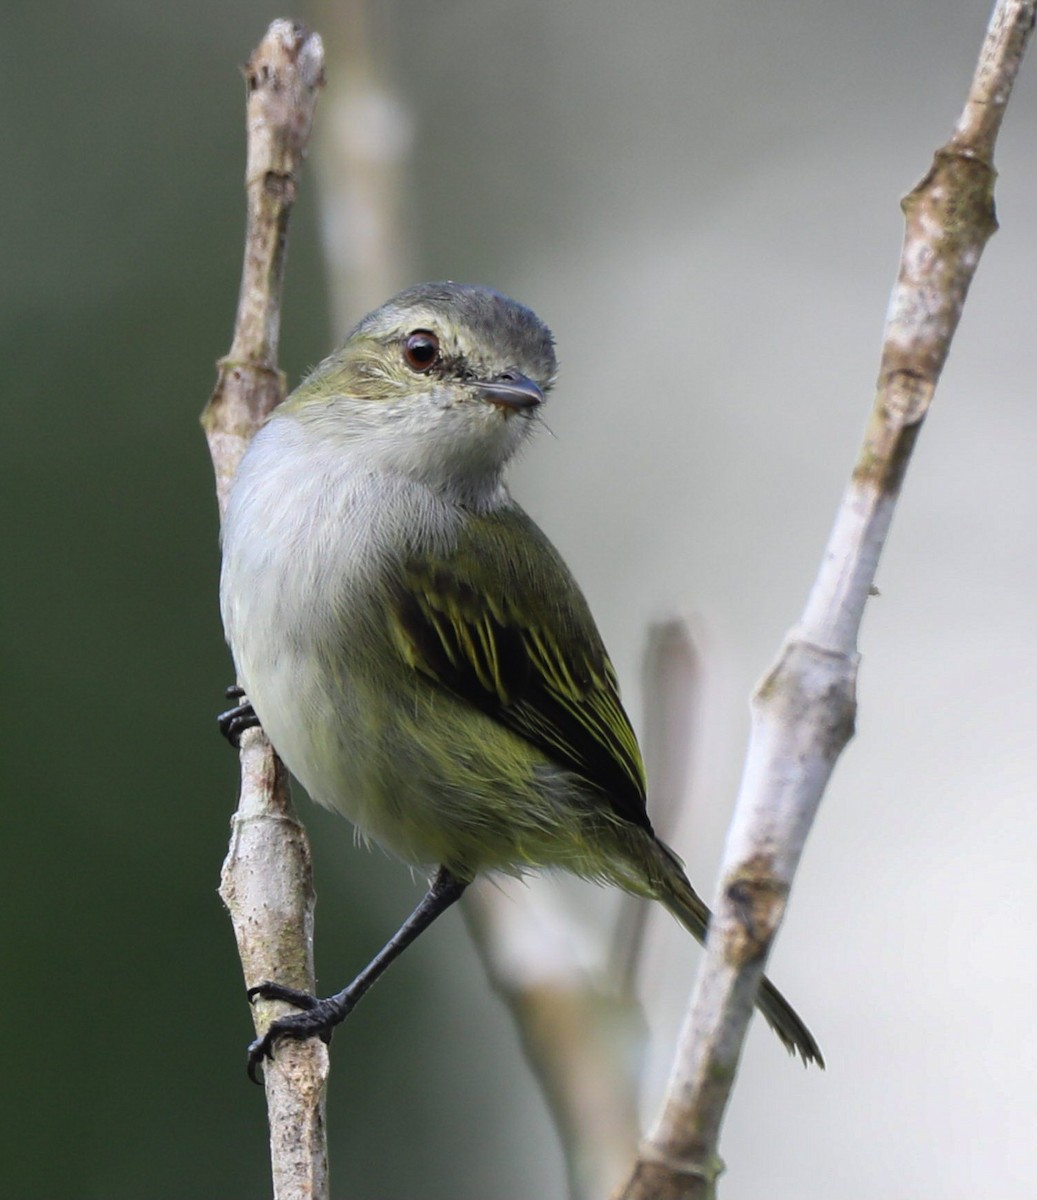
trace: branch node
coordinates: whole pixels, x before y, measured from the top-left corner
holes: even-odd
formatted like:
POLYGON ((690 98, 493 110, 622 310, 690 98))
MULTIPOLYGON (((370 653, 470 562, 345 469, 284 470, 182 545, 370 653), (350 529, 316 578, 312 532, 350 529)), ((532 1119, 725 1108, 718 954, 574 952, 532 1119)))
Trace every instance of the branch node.
POLYGON ((757 854, 741 865, 726 886, 726 895, 737 918, 740 936, 733 936, 725 942, 725 957, 732 966, 744 966, 763 958, 784 914, 789 890, 777 876, 773 857, 763 854, 757 854))
POLYGON ((882 411, 887 420, 902 428, 920 424, 927 414, 935 390, 934 383, 919 371, 906 366, 892 369, 884 378, 881 393, 882 411))
POLYGON ((650 1142, 646 1141, 641 1144, 638 1161, 631 1178, 615 1196, 613 1200, 711 1200, 715 1196, 717 1180, 725 1168, 722 1160, 714 1154, 708 1166, 667 1154, 650 1142))

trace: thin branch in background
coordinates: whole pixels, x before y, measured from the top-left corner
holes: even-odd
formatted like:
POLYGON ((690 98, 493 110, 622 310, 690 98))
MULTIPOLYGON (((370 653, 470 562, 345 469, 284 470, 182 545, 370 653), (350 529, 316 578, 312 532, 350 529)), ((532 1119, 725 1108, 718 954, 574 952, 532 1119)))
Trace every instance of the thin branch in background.
POLYGON ((1034 23, 1036 0, 1001 0, 994 9, 964 110, 950 141, 937 151, 929 173, 903 201, 906 229, 899 270, 888 313, 876 398, 866 436, 800 623, 788 633, 778 661, 754 694, 750 744, 732 826, 729 833, 705 961, 698 977, 661 1114, 645 1140, 621 1200, 696 1200, 715 1196, 720 1128, 767 955, 782 918, 795 871, 828 778, 854 727, 857 634, 911 452, 932 398, 982 250, 995 228, 992 154, 1002 117, 1034 23))
MULTIPOLYGON (((214 468, 221 521, 229 488, 250 437, 270 411, 284 398, 284 380, 276 364, 287 227, 323 74, 323 48, 319 37, 286 20, 274 21, 247 64, 247 222, 243 273, 232 348, 218 366, 217 385, 202 417, 214 468)), ((248 730, 241 738, 241 792, 219 890, 231 916, 247 987, 272 977, 308 992, 314 990, 313 945, 313 892, 308 841, 293 809, 286 773, 260 729, 248 730)), ((317 1040, 283 1045, 264 1073, 270 1132, 274 1200, 321 1200, 329 1194, 323 1094, 329 1065, 326 1046, 317 1040)), ((285 1006, 257 1003, 254 1014, 258 1033, 285 1006)))
MULTIPOLYGON (((637 973, 650 901, 623 895, 606 961, 598 970, 584 964, 601 953, 581 953, 582 933, 559 890, 512 881, 479 880, 464 901, 469 927, 493 986, 511 1010, 527 1060, 544 1093, 564 1149, 572 1200, 605 1196, 628 1171, 640 1132, 637 1101, 648 1031, 637 991, 637 973)), ((646 744, 653 783, 653 819, 662 832, 672 825, 687 793, 701 667, 685 622, 674 620, 651 626, 645 654, 646 744)))
POLYGON ((607 1194, 627 1172, 640 1135, 637 1095, 646 1034, 641 1007, 632 993, 618 993, 595 969, 585 966, 587 934, 579 928, 559 889, 550 887, 552 880, 477 879, 461 902, 467 923, 490 982, 512 1014, 527 1062, 542 1091, 564 1152, 571 1200, 594 1200, 607 1194))
MULTIPOLYGON (((642 692, 644 697, 643 748, 648 779, 649 808, 652 822, 662 841, 671 842, 679 813, 689 805, 702 680, 702 665, 687 622, 678 618, 651 624, 643 659, 642 692)), ((624 892, 615 925, 608 973, 621 993, 634 992, 648 916, 659 908, 651 901, 624 892)))
POLYGON ((393 86, 387 61, 387 39, 394 26, 387 8, 369 0, 316 0, 315 17, 324 37, 329 61, 335 64, 323 102, 315 158, 334 341, 339 341, 361 315, 412 281, 406 266, 412 251, 404 218, 406 173, 413 137, 413 123, 404 99, 393 86))

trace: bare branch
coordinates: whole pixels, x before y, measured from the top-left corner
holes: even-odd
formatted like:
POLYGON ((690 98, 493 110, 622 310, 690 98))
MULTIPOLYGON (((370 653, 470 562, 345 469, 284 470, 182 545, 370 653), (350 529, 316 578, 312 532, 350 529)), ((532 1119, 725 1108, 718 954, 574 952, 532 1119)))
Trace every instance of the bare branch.
MULTIPOLYGON (((284 395, 284 380, 276 365, 287 226, 323 74, 323 49, 319 37, 286 20, 274 21, 247 64, 247 222, 244 265, 233 342, 229 355, 219 362, 216 388, 202 416, 214 468, 221 519, 229 487, 246 446, 259 424, 284 395)), ((241 793, 219 891, 230 913, 247 986, 270 978, 312 992, 314 988, 312 943, 314 902, 308 842, 293 810, 286 773, 260 730, 245 733, 241 743, 241 793)), ((329 1060, 323 1042, 285 1044, 265 1071, 275 1200, 319 1200, 327 1195, 327 1160, 323 1100, 329 1060)), ((262 1002, 255 1013, 257 1033, 284 1007, 262 1002)))
MULTIPOLYGON (((688 803, 702 681, 702 665, 688 622, 678 617, 650 624, 643 660, 642 674, 645 711, 643 721, 643 748, 653 806, 653 825, 663 841, 670 842, 678 814, 688 803)), ((657 907, 647 899, 626 893, 622 896, 613 935, 608 973, 619 992, 633 996, 649 914, 657 907)))
POLYGON ((387 50, 395 24, 392 10, 366 0, 314 0, 316 15, 325 40, 329 61, 336 64, 324 98, 315 160, 334 339, 342 338, 362 313, 377 306, 410 280, 410 224, 405 218, 405 182, 413 138, 413 119, 404 98, 393 84, 387 50))
POLYGON ((543 880, 523 881, 478 879, 469 889, 462 908, 492 987, 507 1004, 520 1037, 525 1057, 543 1093, 565 1154, 571 1200, 604 1196, 623 1176, 638 1142, 637 1079, 647 1034, 641 1009, 632 990, 619 992, 601 972, 580 964, 587 959, 587 933, 579 928, 563 897, 543 880))
POLYGON ((802 618, 787 636, 778 661, 754 694, 750 745, 733 822, 729 832, 713 924, 662 1111, 644 1142, 633 1175, 620 1194, 622 1200, 669 1200, 712 1197, 721 1165, 717 1151, 720 1128, 766 958, 782 917, 803 846, 834 764, 853 732, 858 630, 910 454, 932 398, 981 252, 995 228, 992 154, 1001 119, 1034 22, 1036 0, 1001 0, 994 10, 963 114, 950 141, 937 151, 930 172, 903 201, 906 229, 898 277, 889 308, 876 398, 867 433, 802 618))
MULTIPOLYGON (((650 901, 624 895, 604 962, 600 947, 587 952, 587 936, 561 894, 544 881, 478 880, 469 890, 463 906, 470 930, 492 985, 511 1010, 529 1064, 542 1089, 563 1146, 572 1198, 603 1196, 625 1175, 639 1135, 637 1095, 648 1030, 637 992, 637 971, 650 901)), ((700 676, 699 662, 686 621, 672 620, 651 626, 645 655, 646 733, 650 775, 662 799, 661 833, 671 824, 686 792, 700 676)))

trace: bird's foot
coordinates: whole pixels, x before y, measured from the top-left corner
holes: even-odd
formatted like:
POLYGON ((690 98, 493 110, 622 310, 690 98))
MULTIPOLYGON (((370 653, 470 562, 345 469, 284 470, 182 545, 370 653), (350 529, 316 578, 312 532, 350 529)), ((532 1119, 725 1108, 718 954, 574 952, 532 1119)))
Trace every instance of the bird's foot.
POLYGON ((242 699, 241 703, 218 715, 217 720, 218 727, 223 736, 237 749, 240 745, 240 738, 247 729, 259 726, 260 722, 250 702, 245 697, 244 689, 237 685, 232 685, 226 689, 225 694, 228 699, 242 699))
POLYGON ((268 981, 248 989, 247 995, 251 1004, 257 999, 278 1000, 292 1004, 302 1011, 274 1019, 263 1035, 252 1042, 248 1049, 248 1074, 252 1082, 259 1084, 258 1069, 267 1059, 272 1059, 277 1042, 281 1037, 301 1041, 318 1035, 326 1044, 330 1043, 334 1029, 352 1010, 356 1001, 347 991, 327 999, 320 999, 308 993, 268 981))

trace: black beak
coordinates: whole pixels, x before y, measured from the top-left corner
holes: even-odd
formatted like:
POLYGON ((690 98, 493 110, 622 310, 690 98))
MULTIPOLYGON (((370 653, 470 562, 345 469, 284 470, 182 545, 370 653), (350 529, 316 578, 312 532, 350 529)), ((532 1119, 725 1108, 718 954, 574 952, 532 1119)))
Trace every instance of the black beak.
POLYGON ((543 390, 532 380, 518 371, 509 369, 489 380, 479 381, 476 385, 484 399, 501 407, 515 411, 527 411, 537 408, 544 400, 543 390))

